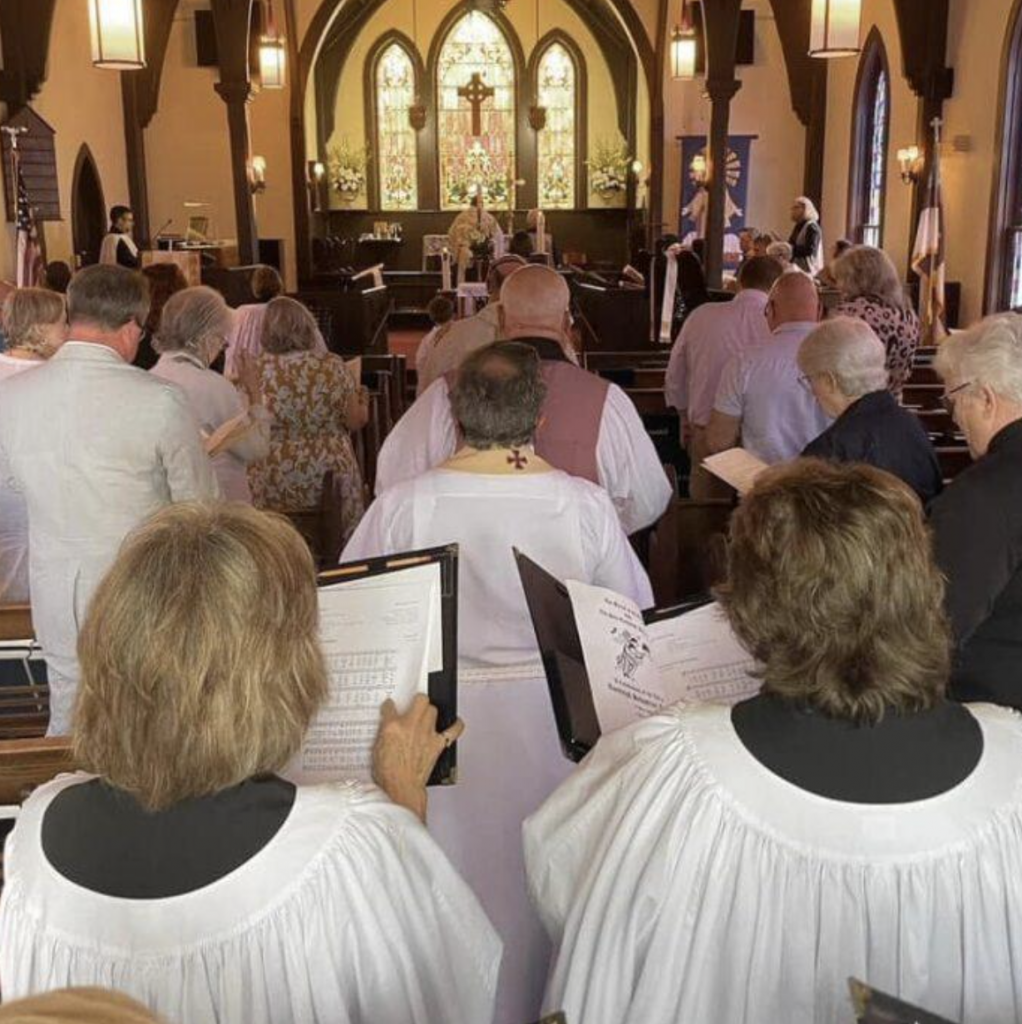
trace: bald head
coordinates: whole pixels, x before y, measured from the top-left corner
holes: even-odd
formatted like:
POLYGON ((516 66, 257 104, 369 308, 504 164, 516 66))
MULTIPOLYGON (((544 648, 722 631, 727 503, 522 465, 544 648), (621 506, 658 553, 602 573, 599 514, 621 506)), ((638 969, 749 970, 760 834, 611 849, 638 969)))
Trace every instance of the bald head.
POLYGON ((500 293, 502 328, 503 337, 508 340, 523 338, 544 338, 566 344, 569 338, 570 324, 569 310, 570 294, 567 284, 560 275, 548 267, 537 265, 528 265, 514 272, 505 282, 500 293))
POLYGON ((527 265, 527 260, 517 254, 508 254, 498 259, 491 265, 487 277, 487 289, 491 301, 498 301, 503 285, 512 274, 527 265))
POLYGON ((772 331, 787 323, 820 321, 821 305, 815 283, 808 275, 801 273, 791 273, 778 278, 770 293, 770 299, 767 309, 768 320, 772 331))

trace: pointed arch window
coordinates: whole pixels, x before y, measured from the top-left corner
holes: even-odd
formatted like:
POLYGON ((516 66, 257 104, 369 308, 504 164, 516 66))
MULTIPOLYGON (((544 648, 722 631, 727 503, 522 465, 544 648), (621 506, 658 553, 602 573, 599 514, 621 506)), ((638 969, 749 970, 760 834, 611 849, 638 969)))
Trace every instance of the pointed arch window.
POLYGON ((415 67, 410 55, 400 43, 394 41, 383 50, 377 61, 375 77, 377 137, 376 155, 380 208, 384 211, 416 210, 418 206, 417 166, 417 135, 410 122, 409 109, 416 101, 415 67))
POLYGON ((874 30, 865 47, 860 65, 853 115, 853 136, 850 184, 849 229, 857 242, 878 247, 882 245, 886 194, 890 107, 890 77, 885 49, 878 33, 874 30))
POLYGON ((482 188, 486 205, 492 208, 507 207, 516 171, 515 136, 516 114, 516 73, 512 49, 497 23, 481 11, 472 10, 456 21, 450 30, 439 53, 437 69, 437 118, 441 206, 445 209, 461 208, 469 204, 477 188, 482 188), (495 93, 480 107, 482 133, 477 137, 473 131, 473 107, 467 98, 460 94, 476 74, 495 93))
POLYGON ((578 116, 578 71, 570 53, 562 43, 554 42, 545 50, 538 64, 536 89, 539 105, 546 109, 546 124, 538 134, 538 171, 539 205, 545 209, 565 209, 574 207, 576 199, 578 116))

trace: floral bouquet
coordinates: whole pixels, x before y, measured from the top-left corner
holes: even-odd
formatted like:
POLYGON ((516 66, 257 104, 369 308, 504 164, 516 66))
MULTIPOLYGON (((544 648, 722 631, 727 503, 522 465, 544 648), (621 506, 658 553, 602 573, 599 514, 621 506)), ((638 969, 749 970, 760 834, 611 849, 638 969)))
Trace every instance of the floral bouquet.
POLYGON ((591 191, 607 201, 627 192, 629 162, 630 160, 626 144, 620 141, 614 142, 603 139, 598 141, 594 149, 594 154, 589 163, 591 191))
POLYGON ((330 182, 333 188, 345 202, 353 202, 357 197, 365 192, 368 154, 367 150, 354 148, 345 137, 339 145, 331 146, 328 152, 328 166, 330 182))

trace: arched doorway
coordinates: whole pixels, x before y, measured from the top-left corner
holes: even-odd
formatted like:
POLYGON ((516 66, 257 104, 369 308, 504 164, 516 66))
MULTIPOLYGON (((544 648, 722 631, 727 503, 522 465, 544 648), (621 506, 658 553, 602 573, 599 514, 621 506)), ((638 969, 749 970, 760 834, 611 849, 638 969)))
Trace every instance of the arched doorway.
POLYGON ((71 203, 73 242, 75 257, 82 266, 98 263, 103 238, 107 228, 107 211, 97 166, 88 146, 83 143, 77 158, 74 172, 71 203))

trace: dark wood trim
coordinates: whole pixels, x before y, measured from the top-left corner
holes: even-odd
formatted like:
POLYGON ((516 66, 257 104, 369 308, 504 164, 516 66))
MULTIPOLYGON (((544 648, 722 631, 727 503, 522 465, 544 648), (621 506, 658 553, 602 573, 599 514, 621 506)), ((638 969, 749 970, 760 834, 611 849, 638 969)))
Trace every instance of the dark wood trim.
MULTIPOLYGON (((421 56, 413 40, 400 30, 391 29, 379 37, 373 44, 364 63, 363 76, 365 143, 369 152, 379 153, 377 87, 378 64, 384 52, 395 42, 406 54, 412 62, 415 96, 422 96, 426 73, 421 56)), ((377 165, 367 175, 367 196, 370 209, 381 209, 380 169, 377 165)), ((421 159, 420 132, 416 132, 416 184, 420 204, 428 168, 421 159)), ((427 119, 431 116, 427 106, 427 119)))
POLYGON ((997 134, 994 152, 994 172, 988 225, 988 246, 984 288, 984 312, 988 314, 1007 308, 1010 265, 1007 249, 1008 231, 1017 217, 1022 224, 1022 0, 1014 0, 1003 47, 998 103, 997 134))
POLYGON ((56 0, 1 0, 0 5, 0 47, 2 47, 3 69, 0 73, 0 100, 6 104, 8 118, 19 112, 39 91, 46 79, 49 50, 56 0))
POLYGON ((140 82, 135 73, 120 72, 125 143, 125 155, 129 192, 129 201, 135 217, 135 239, 142 248, 150 248, 151 240, 146 164, 145 133, 141 121, 139 89, 140 82))
MULTIPOLYGON (((533 49, 528 65, 527 76, 532 92, 532 102, 538 102, 539 90, 539 71, 541 60, 553 45, 559 44, 564 47, 573 63, 575 75, 575 190, 574 209, 584 209, 588 206, 587 165, 588 143, 588 71, 584 55, 574 40, 563 29, 555 28, 544 34, 533 49)), ((537 138, 536 149, 536 159, 530 173, 536 182, 538 205, 539 148, 537 138)))
POLYGON ((945 68, 950 0, 893 0, 901 44, 904 76, 917 96, 945 100, 952 95, 954 80, 953 69, 945 68))
POLYGON ((304 90, 298 87, 300 65, 295 0, 283 0, 283 5, 288 67, 292 199, 295 242, 295 256, 298 281, 306 280, 312 275, 311 226, 312 195, 308 177, 304 123, 304 90))
POLYGON ((650 95, 651 115, 650 138, 650 166, 647 170, 648 190, 648 201, 647 222, 645 226, 645 245, 651 252, 656 241, 663 233, 666 226, 664 215, 665 186, 666 138, 665 121, 666 115, 665 76, 668 59, 669 36, 668 27, 670 0, 660 0, 657 19, 657 43, 655 53, 655 62, 659 72, 654 79, 654 86, 650 95))
POLYGON ((849 181, 847 203, 847 222, 849 234, 854 242, 862 243, 862 230, 868 205, 868 194, 870 178, 869 149, 875 127, 873 115, 877 83, 881 73, 885 75, 888 92, 885 115, 884 158, 885 171, 880 226, 880 243, 882 247, 887 203, 887 171, 890 147, 891 100, 893 93, 890 68, 885 44, 879 31, 875 25, 868 36, 860 57, 850 113, 852 129, 849 161, 849 181))

